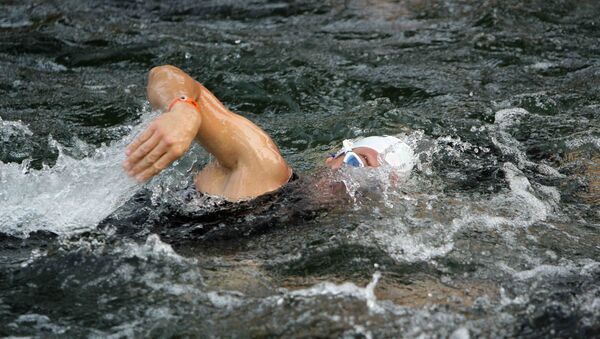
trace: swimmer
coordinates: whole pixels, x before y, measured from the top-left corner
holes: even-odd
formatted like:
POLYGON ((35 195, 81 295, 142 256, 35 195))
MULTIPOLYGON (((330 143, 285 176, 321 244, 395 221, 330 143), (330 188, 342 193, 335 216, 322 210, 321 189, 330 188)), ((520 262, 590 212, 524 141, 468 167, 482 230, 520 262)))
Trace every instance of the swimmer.
MULTIPOLYGON (((293 172, 268 134, 249 120, 228 110, 209 90, 177 67, 166 65, 153 68, 149 73, 147 92, 147 97, 153 109, 165 112, 153 121, 126 149, 126 159, 122 165, 126 172, 140 182, 150 179, 186 153, 193 141, 197 142, 215 158, 195 176, 195 187, 199 192, 222 197, 230 201, 250 199, 279 189, 293 178, 293 172)), ((387 136, 366 137, 353 143, 345 139, 342 149, 325 160, 326 165, 335 170, 345 165, 357 167, 378 167, 385 164, 396 166, 406 161, 406 153, 402 148, 389 151, 392 145, 399 144, 409 148, 395 137, 387 136)))

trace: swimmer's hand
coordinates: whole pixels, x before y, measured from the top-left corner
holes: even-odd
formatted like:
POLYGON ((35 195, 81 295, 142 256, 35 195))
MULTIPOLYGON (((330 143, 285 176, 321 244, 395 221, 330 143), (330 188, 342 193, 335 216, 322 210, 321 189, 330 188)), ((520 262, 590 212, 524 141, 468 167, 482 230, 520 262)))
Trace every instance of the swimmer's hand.
POLYGON ((126 152, 127 157, 122 166, 129 176, 135 177, 137 181, 142 182, 150 179, 183 155, 185 154, 194 140, 200 127, 201 122, 201 118, 197 111, 189 105, 181 104, 174 106, 172 110, 165 113, 154 120, 144 132, 140 135, 127 147, 126 152))

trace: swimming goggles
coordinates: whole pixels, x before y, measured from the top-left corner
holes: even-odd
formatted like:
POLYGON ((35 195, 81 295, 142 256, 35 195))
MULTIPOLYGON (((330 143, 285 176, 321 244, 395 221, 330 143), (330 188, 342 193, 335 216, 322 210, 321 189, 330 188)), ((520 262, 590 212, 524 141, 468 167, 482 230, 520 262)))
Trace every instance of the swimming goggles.
POLYGON ((365 167, 364 163, 361 158, 357 154, 352 151, 350 151, 346 153, 342 162, 350 166, 357 167, 365 167))
POLYGON ((343 163, 355 167, 366 167, 361 157, 352 150, 352 142, 348 140, 344 140, 342 149, 335 154, 331 155, 334 159, 344 154, 343 163))

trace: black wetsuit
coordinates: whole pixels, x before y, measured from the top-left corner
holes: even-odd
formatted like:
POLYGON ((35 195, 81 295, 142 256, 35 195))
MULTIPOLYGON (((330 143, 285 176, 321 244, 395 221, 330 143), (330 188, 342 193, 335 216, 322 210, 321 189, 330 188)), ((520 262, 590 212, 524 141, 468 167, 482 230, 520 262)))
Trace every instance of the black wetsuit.
POLYGON ((115 227, 118 234, 134 237, 145 237, 150 233, 158 233, 163 241, 178 243, 193 241, 208 241, 251 236, 262 233, 279 225, 288 225, 299 218, 304 221, 314 218, 324 207, 320 204, 316 204, 302 188, 297 175, 294 173, 287 184, 276 191, 246 201, 232 202, 206 197, 195 189, 192 183, 185 190, 178 192, 179 199, 175 201, 163 201, 153 205, 151 199, 152 193, 145 188, 100 223, 99 228, 115 227), (201 201, 196 208, 181 208, 187 204, 194 205, 194 199, 201 201))

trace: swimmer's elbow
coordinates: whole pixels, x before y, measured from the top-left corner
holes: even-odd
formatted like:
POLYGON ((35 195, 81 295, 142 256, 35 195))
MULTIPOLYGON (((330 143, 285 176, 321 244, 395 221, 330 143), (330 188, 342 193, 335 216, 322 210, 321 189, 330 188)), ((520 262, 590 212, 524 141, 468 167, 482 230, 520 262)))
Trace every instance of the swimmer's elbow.
POLYGON ((171 65, 160 65, 152 68, 148 73, 147 96, 153 109, 165 109, 172 101, 176 97, 183 95, 194 98, 198 97, 198 90, 195 81, 181 69, 171 65))
POLYGON ((148 74, 149 83, 153 83, 152 82, 162 78, 171 76, 175 74, 179 74, 183 72, 182 70, 172 65, 163 65, 159 66, 156 66, 151 69, 148 74))

